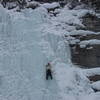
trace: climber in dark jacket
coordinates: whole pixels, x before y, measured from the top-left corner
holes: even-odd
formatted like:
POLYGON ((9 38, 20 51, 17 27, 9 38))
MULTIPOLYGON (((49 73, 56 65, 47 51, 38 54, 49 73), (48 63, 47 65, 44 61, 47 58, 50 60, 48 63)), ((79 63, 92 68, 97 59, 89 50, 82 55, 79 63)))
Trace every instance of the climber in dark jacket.
POLYGON ((46 66, 46 79, 47 81, 50 76, 51 80, 53 79, 52 75, 51 64, 49 62, 46 66))

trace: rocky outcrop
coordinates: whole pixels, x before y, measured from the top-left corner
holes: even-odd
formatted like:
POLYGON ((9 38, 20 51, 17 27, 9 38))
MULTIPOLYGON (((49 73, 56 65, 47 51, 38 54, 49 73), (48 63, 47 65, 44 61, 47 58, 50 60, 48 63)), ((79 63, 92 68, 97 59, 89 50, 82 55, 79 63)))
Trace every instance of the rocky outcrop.
POLYGON ((88 79, 90 80, 92 89, 95 91, 93 92, 100 92, 100 75, 92 75, 94 76, 89 76, 88 79))
POLYGON ((96 32, 100 32, 100 18, 99 18, 96 16, 92 14, 87 13, 83 18, 83 25, 85 26, 86 30, 95 31, 96 32))
POLYGON ((81 0, 81 2, 82 2, 89 5, 90 6, 96 8, 94 9, 99 9, 100 11, 100 0, 81 0))
POLYGON ((81 47, 80 42, 85 40, 88 40, 93 38, 100 39, 100 35, 94 35, 80 36, 75 36, 74 34, 74 37, 76 37, 81 40, 80 41, 79 43, 74 44, 70 44, 71 48, 72 62, 76 64, 78 64, 85 67, 90 67, 88 68, 93 67, 100 67, 100 52, 99 54, 100 50, 100 44, 87 44, 83 47, 81 47))
MULTIPOLYGON (((100 10, 100 0, 0 0, 1 3, 5 8, 12 9, 16 7, 20 7, 22 9, 26 7, 28 7, 26 6, 28 2, 32 2, 35 1, 43 4, 44 3, 50 3, 55 2, 59 2, 60 6, 63 7, 67 4, 68 4, 70 9, 72 9, 76 7, 77 5, 81 5, 84 4, 89 7, 95 8, 95 10, 100 10), (13 6, 12 4, 13 2, 13 6)), ((35 7, 34 6, 32 3, 30 6, 29 4, 28 8, 32 8, 33 10, 36 6, 37 8, 36 4, 35 7)))
POLYGON ((88 77, 90 81, 91 81, 95 82, 100 80, 100 75, 93 75, 95 76, 90 76, 88 77))
POLYGON ((98 18, 95 16, 90 14, 86 14, 83 18, 83 23, 85 27, 84 29, 86 33, 86 29, 88 31, 94 31, 94 33, 90 33, 92 32, 85 34, 79 34, 79 33, 75 35, 74 33, 74 35, 70 35, 70 38, 66 36, 66 38, 70 39, 69 40, 69 43, 71 48, 72 62, 75 64, 77 64, 81 66, 87 68, 85 67, 89 68, 96 67, 100 67, 100 32, 99 34, 100 30, 100 18, 98 18))
POLYGON ((26 0, 1 0, 0 2, 3 6, 5 8, 12 9, 18 7, 22 9, 27 5, 27 4, 26 0))
POLYGON ((26 6, 26 8, 30 8, 34 9, 40 6, 38 2, 28 2, 26 6))

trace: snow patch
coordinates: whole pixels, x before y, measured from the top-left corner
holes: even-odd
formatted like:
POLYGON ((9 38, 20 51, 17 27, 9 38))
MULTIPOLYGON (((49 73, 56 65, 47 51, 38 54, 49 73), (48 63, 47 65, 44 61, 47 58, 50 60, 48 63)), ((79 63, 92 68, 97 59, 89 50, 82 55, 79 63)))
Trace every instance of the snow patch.
POLYGON ((100 81, 99 81, 92 83, 92 85, 93 89, 100 90, 100 81))
POLYGON ((52 9, 60 7, 60 4, 56 2, 52 2, 54 3, 46 3, 42 4, 43 7, 47 9, 52 9))

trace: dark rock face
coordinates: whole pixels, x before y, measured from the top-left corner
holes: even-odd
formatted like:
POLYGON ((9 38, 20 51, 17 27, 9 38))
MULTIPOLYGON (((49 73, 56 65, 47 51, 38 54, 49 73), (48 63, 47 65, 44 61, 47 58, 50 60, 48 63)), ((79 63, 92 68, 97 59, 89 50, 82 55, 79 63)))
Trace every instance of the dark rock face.
POLYGON ((7 8, 10 9, 16 8, 18 5, 20 8, 24 8, 25 5, 26 7, 27 2, 26 4, 26 0, 0 0, 0 2, 3 6, 5 9, 7 7, 7 8), (12 3, 16 5, 16 6, 11 5, 13 6, 11 7, 9 7, 8 8, 7 6, 8 2, 9 3, 12 3))
POLYGON ((94 8, 100 10, 100 0, 82 0, 80 1, 92 7, 96 7, 94 8))
MULTIPOLYGON (((100 67, 100 45, 99 44, 93 45, 88 45, 84 48, 81 48, 79 44, 78 43, 73 45, 70 44, 71 48, 72 62, 74 63, 82 66, 91 68, 92 67, 100 67)), ((91 35, 82 36, 78 35, 74 35, 71 37, 75 37, 75 38, 80 40, 81 41, 87 40, 96 39, 100 40, 100 35, 91 34, 91 35)))
POLYGON ((76 45, 75 46, 71 48, 72 56, 72 62, 79 65, 89 68, 96 67, 100 67, 100 52, 99 54, 100 50, 100 45, 92 45, 88 46, 85 48, 80 48, 80 47, 78 44, 76 45))
MULTIPOLYGON (((81 66, 87 68, 85 67, 89 68, 96 67, 100 67, 100 44, 86 44, 85 47, 81 47, 80 42, 85 41, 91 40, 95 39, 100 40, 100 34, 93 34, 81 35, 77 34, 79 35, 71 35, 70 34, 71 38, 72 39, 73 38, 73 40, 71 40, 70 40, 69 38, 69 43, 71 48, 72 62, 75 64, 77 64, 81 66), (76 40, 79 40, 73 44, 72 43, 74 42, 71 42, 76 40)), ((83 23, 85 26, 85 30, 93 31, 96 32, 100 32, 100 18, 98 18, 95 16, 90 14, 86 14, 83 18, 83 23)))
POLYGON ((99 18, 94 15, 87 13, 89 14, 86 14, 83 18, 83 23, 85 26, 87 31, 88 30, 95 31, 96 32, 100 32, 100 18, 99 18))
MULTIPOLYGON (((100 81, 100 75, 92 75, 94 76, 89 76, 88 78, 92 84, 93 83, 100 81)), ((91 86, 95 93, 96 92, 100 92, 100 89, 95 87, 91 85, 91 86)))
POLYGON ((93 75, 95 76, 90 76, 88 77, 90 81, 91 81, 95 82, 100 80, 100 75, 93 75))

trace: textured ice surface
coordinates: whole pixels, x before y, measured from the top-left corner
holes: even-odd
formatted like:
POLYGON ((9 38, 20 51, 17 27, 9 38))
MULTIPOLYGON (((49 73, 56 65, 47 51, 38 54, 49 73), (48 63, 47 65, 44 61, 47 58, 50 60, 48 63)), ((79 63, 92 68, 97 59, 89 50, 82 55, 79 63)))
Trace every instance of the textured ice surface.
MULTIPOLYGON (((0 100, 54 100, 87 100, 99 100, 100 98, 100 97, 99 93, 95 94, 91 88, 89 81, 85 76, 84 72, 74 67, 70 60, 70 51, 69 46, 67 42, 65 42, 63 37, 64 33, 65 32, 70 33, 66 30, 62 29, 62 27, 58 25, 66 26, 62 22, 58 21, 61 15, 59 15, 58 19, 53 18, 52 20, 47 13, 46 9, 42 7, 39 8, 34 10, 28 9, 23 10, 22 12, 18 12, 8 11, 0 6, 0 100), (46 81, 45 78, 45 65, 50 61, 53 67, 53 75, 54 79, 51 81, 52 80, 46 81), (85 98, 81 98, 81 96, 83 97, 85 98)), ((69 14, 70 12, 69 16, 63 14, 64 18, 64 20, 69 17, 71 18, 67 20, 69 24, 70 19, 72 23, 76 15, 75 16, 76 11, 67 11, 69 14)), ((79 21, 77 17, 78 22, 76 24, 81 24, 80 19, 79 21)), ((75 29, 74 26, 71 30, 75 29)))

